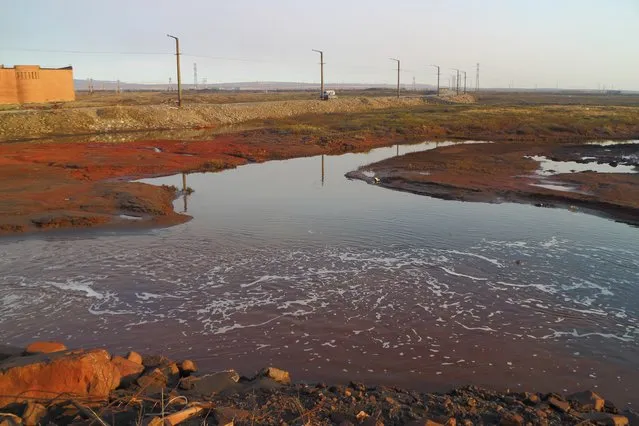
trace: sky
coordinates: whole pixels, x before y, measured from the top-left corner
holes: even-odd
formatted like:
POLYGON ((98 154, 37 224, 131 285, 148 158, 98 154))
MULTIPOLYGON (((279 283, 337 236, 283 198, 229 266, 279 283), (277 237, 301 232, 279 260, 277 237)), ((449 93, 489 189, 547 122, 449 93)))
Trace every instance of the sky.
POLYGON ((639 90, 639 0, 260 0, 27 0, 0 0, 0 64, 37 64, 50 67, 73 66, 75 79, 118 80, 134 83, 167 83, 170 77, 175 82, 175 43, 166 33, 180 37, 182 82, 193 84, 193 64, 197 63, 199 84, 205 78, 208 84, 229 82, 282 81, 319 83, 319 55, 311 49, 324 50, 326 85, 343 83, 392 84, 396 83, 396 64, 388 58, 400 58, 402 83, 436 84, 436 71, 432 64, 441 66, 441 82, 446 85, 455 67, 466 71, 469 86, 474 88, 477 62, 480 66, 480 87, 556 87, 582 89, 608 88, 639 90))

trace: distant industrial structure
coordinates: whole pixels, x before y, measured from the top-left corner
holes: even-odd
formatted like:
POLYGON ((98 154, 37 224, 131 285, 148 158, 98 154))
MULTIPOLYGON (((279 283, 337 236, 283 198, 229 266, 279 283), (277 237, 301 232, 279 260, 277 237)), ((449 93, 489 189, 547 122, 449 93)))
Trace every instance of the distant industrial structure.
POLYGON ((0 104, 17 104, 74 101, 75 97, 73 74, 73 70, 71 66, 63 68, 42 68, 38 65, 17 65, 13 67, 6 67, 0 64, 0 104))

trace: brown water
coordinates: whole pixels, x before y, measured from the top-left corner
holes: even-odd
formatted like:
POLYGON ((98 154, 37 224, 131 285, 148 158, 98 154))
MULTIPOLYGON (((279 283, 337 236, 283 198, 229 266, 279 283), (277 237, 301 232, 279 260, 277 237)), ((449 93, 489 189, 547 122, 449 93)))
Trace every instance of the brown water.
MULTIPOLYGON (((305 158, 250 165, 220 173, 188 175, 188 183, 195 191, 185 203, 193 221, 173 228, 133 232, 98 232, 68 233, 6 239, 0 241, 0 340, 20 346, 35 339, 60 339, 72 346, 103 345, 118 352, 133 349, 195 359, 205 369, 235 368, 246 375, 270 363, 290 370, 296 379, 331 381, 359 380, 429 390, 470 383, 517 389, 569 392, 591 387, 620 404, 639 403, 639 296, 639 229, 585 214, 513 204, 497 205, 448 201, 388 190, 343 178, 344 173, 368 163, 411 150, 431 149, 435 144, 425 144, 377 149, 365 154, 305 158)), ((180 175, 150 181, 181 186, 180 175)), ((184 200, 178 199, 175 209, 184 210, 184 200)))

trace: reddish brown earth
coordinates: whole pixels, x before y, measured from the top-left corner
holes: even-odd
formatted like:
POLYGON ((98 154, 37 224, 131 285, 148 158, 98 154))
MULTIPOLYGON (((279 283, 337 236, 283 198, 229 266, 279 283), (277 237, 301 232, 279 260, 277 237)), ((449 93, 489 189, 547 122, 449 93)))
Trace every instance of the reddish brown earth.
POLYGON ((116 226, 167 226, 187 221, 190 217, 174 212, 172 202, 177 195, 176 188, 160 187, 130 181, 139 178, 188 172, 216 171, 248 163, 304 156, 366 150, 389 143, 389 140, 357 138, 336 141, 312 136, 284 135, 274 131, 254 131, 246 133, 218 136, 211 140, 193 141, 154 140, 122 143, 36 142, 5 143, 0 145, 0 234, 4 234, 73 227, 116 226), (120 218, 120 214, 140 217, 145 220, 131 220, 120 218))
POLYGON ((432 426, 477 424, 482 425, 635 425, 639 415, 632 409, 621 410, 598 393, 586 390, 568 395, 502 391, 469 386, 453 389, 446 393, 424 393, 409 389, 370 385, 351 381, 336 385, 296 383, 285 369, 267 367, 249 376, 242 376, 233 370, 217 372, 199 372, 194 363, 188 360, 178 363, 160 355, 146 355, 137 363, 111 354, 103 349, 65 351, 61 353, 24 356, 18 348, 0 348, 0 425, 66 424, 83 425, 107 424, 190 425, 214 424, 221 425, 366 425, 371 426, 428 425, 432 426))
MULTIPOLYGON (((639 173, 604 173, 588 172, 559 174, 546 178, 554 183, 572 185, 578 192, 557 191, 532 185, 545 182, 536 172, 539 162, 526 157, 535 155, 574 161, 578 159, 585 145, 530 144, 514 143, 487 143, 450 146, 388 159, 364 167, 346 176, 363 180, 389 188, 447 199, 466 201, 531 203, 541 207, 562 207, 604 215, 632 224, 639 224, 639 173), (363 174, 364 170, 375 172, 377 180, 363 174)), ((610 154, 606 153, 606 161, 610 161, 610 154)), ((634 145, 634 150, 639 151, 639 145, 634 145)))

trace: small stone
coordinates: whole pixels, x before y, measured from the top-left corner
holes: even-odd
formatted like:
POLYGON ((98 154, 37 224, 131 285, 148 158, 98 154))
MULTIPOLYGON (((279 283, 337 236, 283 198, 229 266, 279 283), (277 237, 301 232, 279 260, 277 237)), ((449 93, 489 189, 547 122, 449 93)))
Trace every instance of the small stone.
POLYGON ((45 341, 37 341, 39 342, 34 342, 27 346, 25 350, 25 354, 31 355, 41 353, 52 353, 59 352, 67 350, 67 347, 63 344, 59 342, 45 341))
POLYGON ((270 378, 275 381, 279 383, 286 384, 290 384, 291 382, 290 374, 287 371, 272 367, 269 367, 262 370, 259 375, 261 376, 270 378))
POLYGON ((570 409, 570 405, 567 401, 563 401, 553 396, 552 396, 548 398, 548 402, 551 406, 560 411, 564 412, 568 412, 570 409))
POLYGON ((168 365, 171 361, 167 357, 160 355, 147 355, 143 357, 142 363, 145 367, 149 368, 153 368, 160 367, 168 365))
POLYGON ((629 421, 627 417, 620 415, 611 414, 607 413, 600 413, 597 412, 593 413, 585 413, 580 415, 583 419, 587 420, 608 426, 625 426, 629 425, 629 421))
POLYGON ((370 415, 363 411, 360 411, 356 416, 357 421, 361 423, 362 422, 369 417, 369 416, 370 415))
POLYGON ((346 397, 350 397, 352 394, 350 390, 346 389, 344 392, 344 394, 346 397))
POLYGON ((137 364, 143 365, 142 359, 142 357, 139 353, 132 351, 127 354, 126 359, 137 364))
POLYGON ((137 385, 144 390, 145 393, 150 394, 160 393, 166 386, 168 382, 168 379, 161 370, 156 368, 148 373, 144 374, 136 380, 137 385))
POLYGON ((524 423, 524 418, 520 415, 515 413, 509 412, 502 416, 500 420, 500 425, 505 426, 522 426, 524 423))
POLYGON ((397 401, 393 398, 389 396, 388 396, 384 398, 384 400, 385 402, 391 405, 399 405, 397 401))
POLYGON ((592 411, 590 410, 598 411, 602 411, 605 404, 605 400, 597 394, 589 390, 584 391, 572 394, 566 397, 566 399, 572 402, 577 402, 580 407, 580 411, 592 411))
POLYGON ((535 405, 539 403, 540 399, 536 394, 531 394, 529 395, 528 395, 525 401, 527 404, 531 405, 535 405))
POLYGON ((182 361, 182 363, 180 363, 179 367, 182 377, 187 377, 198 370, 195 362, 187 359, 187 360, 182 361))
POLYGON ((476 399, 472 398, 469 398, 467 401, 467 405, 470 407, 475 407, 477 406, 477 402, 476 399))
POLYGON ((429 419, 424 419, 422 420, 417 420, 407 423, 407 426, 445 426, 442 424, 429 419))
POLYGON ((170 363, 166 368, 166 371, 167 375, 172 376, 176 376, 180 374, 180 370, 177 364, 173 362, 174 363, 170 363))
POLYGON ((47 413, 46 407, 40 404, 29 401, 26 406, 26 407, 22 416, 22 420, 25 426, 35 426, 40 424, 41 420, 47 413))

